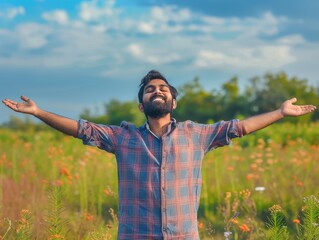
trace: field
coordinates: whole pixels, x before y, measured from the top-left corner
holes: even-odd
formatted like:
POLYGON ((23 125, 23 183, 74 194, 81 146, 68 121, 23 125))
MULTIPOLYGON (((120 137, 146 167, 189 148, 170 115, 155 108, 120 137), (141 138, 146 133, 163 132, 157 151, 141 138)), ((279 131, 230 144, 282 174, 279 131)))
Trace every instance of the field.
MULTIPOLYGON (((319 204, 317 199, 319 195, 319 127, 318 123, 294 125, 286 123, 274 125, 257 133, 234 140, 232 145, 214 150, 207 155, 203 162, 203 182, 198 225, 202 239, 227 239, 223 232, 231 232, 230 239, 294 239, 298 236, 302 239, 319 239, 319 204)), ((116 239, 117 225, 117 170, 114 156, 93 147, 83 146, 80 140, 52 131, 35 132, 33 131, 19 132, 0 128, 0 239, 116 239)))

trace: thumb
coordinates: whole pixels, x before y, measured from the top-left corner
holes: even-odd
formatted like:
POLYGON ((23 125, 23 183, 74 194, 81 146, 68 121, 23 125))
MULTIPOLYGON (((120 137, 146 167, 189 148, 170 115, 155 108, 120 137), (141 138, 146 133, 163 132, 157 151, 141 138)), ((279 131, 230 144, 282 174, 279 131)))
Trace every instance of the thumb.
POLYGON ((24 101, 28 102, 30 99, 25 96, 21 96, 20 98, 24 101))
POLYGON ((297 98, 295 97, 288 100, 291 104, 292 104, 296 102, 297 102, 297 98))

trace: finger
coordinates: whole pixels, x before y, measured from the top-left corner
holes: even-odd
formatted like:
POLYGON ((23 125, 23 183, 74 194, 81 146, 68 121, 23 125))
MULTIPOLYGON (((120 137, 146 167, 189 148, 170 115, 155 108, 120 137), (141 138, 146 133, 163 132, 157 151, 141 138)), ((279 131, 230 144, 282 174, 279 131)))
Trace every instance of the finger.
POLYGON ((15 105, 18 103, 9 99, 4 99, 2 102, 6 105, 15 105))
POLYGON ((30 99, 25 96, 21 96, 20 98, 24 101, 26 101, 26 102, 30 100, 30 99))
POLYGON ((297 102, 297 98, 293 97, 295 98, 292 98, 288 100, 290 103, 294 103, 297 102))
POLYGON ((301 106, 302 111, 305 112, 312 112, 316 110, 316 106, 310 105, 305 105, 301 106))
POLYGON ((17 111, 17 105, 18 103, 14 101, 6 99, 2 101, 4 102, 3 103, 8 107, 16 111, 17 111))

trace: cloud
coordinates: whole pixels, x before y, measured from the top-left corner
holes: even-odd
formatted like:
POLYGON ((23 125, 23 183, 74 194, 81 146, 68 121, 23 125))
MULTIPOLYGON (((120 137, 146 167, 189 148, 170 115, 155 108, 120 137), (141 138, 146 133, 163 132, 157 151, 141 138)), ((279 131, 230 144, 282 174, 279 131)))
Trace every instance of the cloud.
POLYGON ((308 43, 300 34, 287 35, 280 32, 292 21, 284 16, 277 16, 270 12, 265 12, 257 17, 220 17, 201 14, 188 9, 175 6, 167 6, 146 8, 139 12, 131 12, 128 8, 124 10, 116 7, 115 1, 99 1, 95 0, 79 3, 78 14, 70 15, 64 8, 42 13, 42 18, 46 21, 42 24, 34 22, 20 24, 14 29, 0 29, 0 64, 9 65, 43 66, 49 68, 67 67, 90 68, 98 68, 95 74, 99 76, 109 76, 121 73, 115 69, 126 69, 133 72, 136 65, 143 66, 171 67, 178 66, 180 70, 191 69, 198 71, 209 69, 217 69, 224 72, 235 71, 239 74, 243 72, 248 72, 252 69, 262 71, 276 69, 301 62, 305 55, 302 51, 308 43), (34 54, 33 50, 37 50, 37 54, 34 54))
POLYGON ((46 12, 42 14, 42 18, 50 22, 56 23, 60 25, 67 25, 69 22, 69 20, 67 12, 63 10, 54 10, 56 11, 46 12))
POLYGON ((14 33, 16 37, 19 42, 20 48, 23 50, 32 50, 42 48, 46 46, 49 42, 47 38, 52 31, 52 30, 47 27, 46 26, 34 23, 25 23, 27 24, 22 24, 17 27, 14 33))
POLYGON ((287 46, 283 45, 279 45, 277 46, 267 46, 247 47, 239 49, 233 48, 223 52, 209 51, 200 51, 197 56, 193 63, 195 67, 204 68, 220 68, 229 69, 233 68, 240 69, 247 69, 254 68, 263 69, 272 68, 277 69, 287 64, 289 64, 295 61, 296 57, 291 53, 291 49, 287 46))
POLYGON ((20 15, 24 15, 25 13, 26 12, 24 7, 22 6, 18 6, 20 7, 9 8, 5 10, 1 11, 0 12, 0 18, 9 19, 7 20, 12 20, 16 17, 20 15))
POLYGON ((160 65, 169 63, 180 60, 180 56, 179 55, 175 53, 171 53, 161 52, 160 50, 150 49, 143 49, 140 45, 136 44, 132 44, 128 46, 128 53, 136 59, 140 61, 152 64, 160 65))
POLYGON ((79 15, 80 19, 86 22, 96 22, 101 21, 101 20, 112 16, 116 14, 117 12, 114 8, 115 0, 106 0, 102 1, 95 0, 91 1, 81 2, 80 7, 79 15))

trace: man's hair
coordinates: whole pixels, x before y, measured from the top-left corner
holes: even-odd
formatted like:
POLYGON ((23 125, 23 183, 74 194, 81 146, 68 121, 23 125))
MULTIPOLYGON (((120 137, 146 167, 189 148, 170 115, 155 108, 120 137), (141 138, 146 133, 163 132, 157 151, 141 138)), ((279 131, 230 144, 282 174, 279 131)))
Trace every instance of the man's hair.
POLYGON ((177 89, 169 84, 167 80, 160 72, 155 70, 151 70, 143 77, 139 86, 140 88, 138 94, 139 103, 142 103, 143 99, 143 95, 145 86, 152 80, 156 79, 160 79, 164 81, 169 87, 173 99, 176 99, 178 95, 178 93, 177 89))

